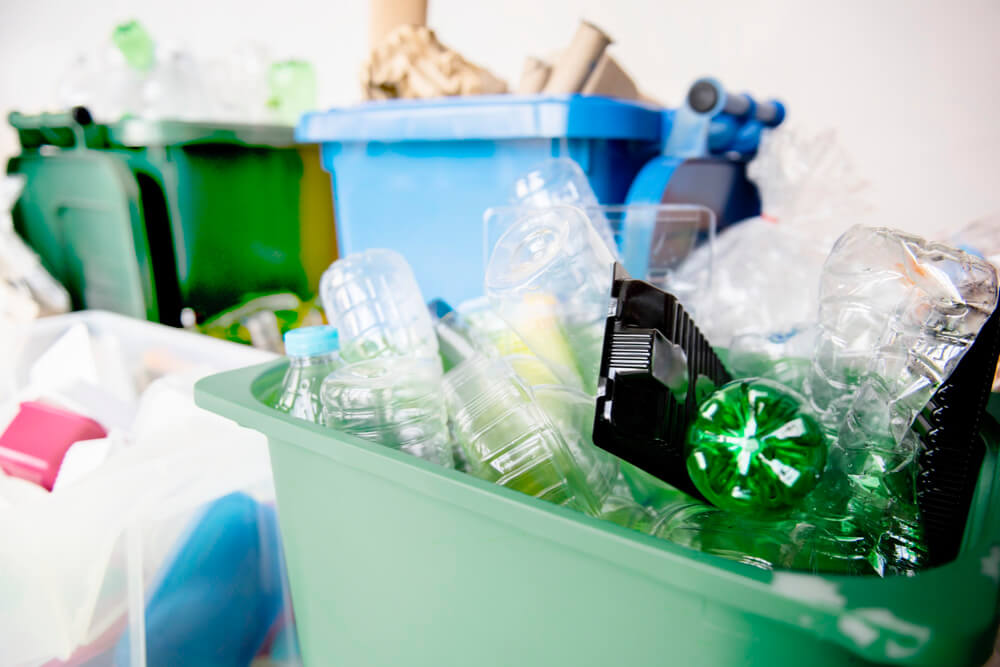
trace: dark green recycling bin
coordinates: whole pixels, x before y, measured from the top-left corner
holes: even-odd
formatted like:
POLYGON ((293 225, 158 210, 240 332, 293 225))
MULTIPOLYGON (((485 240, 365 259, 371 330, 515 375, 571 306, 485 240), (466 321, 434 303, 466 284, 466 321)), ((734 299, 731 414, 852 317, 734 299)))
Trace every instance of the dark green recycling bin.
POLYGON ((329 177, 320 169, 316 146, 295 145, 292 128, 128 119, 110 125, 94 124, 83 108, 70 113, 26 116, 13 112, 8 119, 19 135, 22 152, 8 163, 8 172, 26 177, 25 190, 14 211, 15 228, 41 257, 46 268, 68 288, 75 308, 99 308, 168 324, 178 324, 182 308, 192 308, 200 320, 234 305, 249 294, 290 290, 305 299, 314 294, 321 273, 337 255, 329 177))

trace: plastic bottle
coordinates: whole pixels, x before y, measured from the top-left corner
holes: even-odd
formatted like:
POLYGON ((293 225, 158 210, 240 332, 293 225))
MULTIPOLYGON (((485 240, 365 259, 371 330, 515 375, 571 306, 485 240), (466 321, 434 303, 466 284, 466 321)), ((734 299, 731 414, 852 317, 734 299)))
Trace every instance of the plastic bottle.
POLYGON ((744 514, 770 514, 796 506, 816 485, 826 464, 827 443, 820 426, 803 397, 773 381, 756 377, 728 383, 699 405, 697 414, 689 429, 687 448, 687 470, 696 488, 717 507, 744 514))
POLYGON ((544 360, 565 385, 581 388, 589 395, 595 395, 612 275, 613 258, 580 209, 564 206, 538 210, 523 209, 499 237, 492 251, 486 270, 485 286, 490 302, 501 316, 539 358, 544 360))
POLYGON ((372 249, 359 253, 352 254, 335 261, 321 277, 320 288, 321 299, 328 321, 338 328, 341 338, 342 357, 350 362, 387 356, 414 356, 438 360, 438 346, 433 324, 412 270, 404 258, 397 252, 386 249, 372 249))
POLYGON ((617 256, 618 251, 611 224, 601 208, 587 177, 577 162, 569 158, 553 158, 538 165, 531 171, 521 177, 515 182, 513 202, 517 204, 535 208, 546 208, 559 205, 571 205, 584 210, 598 235, 605 244, 612 255, 617 256))
POLYGON ((919 413, 954 370, 996 306, 998 282, 995 270, 985 261, 955 249, 895 230, 854 226, 838 240, 823 268, 820 293, 819 335, 807 390, 835 442, 823 484, 817 491, 818 502, 837 508, 827 513, 856 517, 862 534, 873 544, 869 561, 879 573, 906 572, 925 563, 921 518, 916 503, 916 460, 921 443, 910 429, 919 413))
POLYGON ((535 399, 532 392, 503 360, 477 355, 450 371, 444 378, 444 395, 456 436, 470 463, 471 473, 481 478, 560 505, 571 506, 593 516, 599 515, 602 501, 588 479, 588 466, 574 458, 574 451, 535 399))
POLYGON ((339 339, 337 330, 330 326, 314 326, 295 329, 287 332, 284 337, 286 353, 290 361, 282 385, 282 390, 275 406, 278 410, 288 413, 294 417, 318 424, 322 424, 322 409, 320 401, 320 391, 323 380, 332 372, 342 365, 338 352, 339 339))
POLYGON ((328 427, 411 454, 446 467, 454 466, 448 431, 446 411, 442 396, 440 366, 427 359, 411 357, 385 357, 358 362, 341 367, 326 378, 321 388, 324 422, 328 427))

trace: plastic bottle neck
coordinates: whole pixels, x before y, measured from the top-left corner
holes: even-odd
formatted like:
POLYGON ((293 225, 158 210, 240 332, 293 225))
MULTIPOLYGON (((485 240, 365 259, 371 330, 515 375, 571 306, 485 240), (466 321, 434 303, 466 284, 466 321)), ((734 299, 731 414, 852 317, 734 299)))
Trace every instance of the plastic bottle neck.
POLYGON ((304 368, 330 364, 338 361, 338 351, 335 350, 324 354, 304 356, 293 356, 289 357, 290 361, 290 366, 296 368, 304 368))

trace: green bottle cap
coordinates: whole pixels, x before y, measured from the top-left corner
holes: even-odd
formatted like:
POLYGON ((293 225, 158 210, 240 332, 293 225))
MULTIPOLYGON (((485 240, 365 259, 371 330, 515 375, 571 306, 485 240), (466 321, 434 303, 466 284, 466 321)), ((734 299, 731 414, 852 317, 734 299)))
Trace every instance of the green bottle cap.
POLYGON ((815 487, 826 464, 827 444, 820 424, 810 411, 803 397, 775 382, 759 378, 749 378, 728 383, 701 404, 688 433, 687 452, 687 470, 696 488, 718 508, 750 514, 767 514, 795 505, 815 487))

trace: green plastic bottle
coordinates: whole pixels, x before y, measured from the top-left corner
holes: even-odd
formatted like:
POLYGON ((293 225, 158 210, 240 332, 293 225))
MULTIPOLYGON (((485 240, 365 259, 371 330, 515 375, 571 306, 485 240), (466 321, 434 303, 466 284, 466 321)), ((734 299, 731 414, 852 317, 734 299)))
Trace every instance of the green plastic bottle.
POLYGON ((817 485, 826 463, 827 442, 820 424, 810 411, 804 398, 775 382, 759 378, 749 378, 729 383, 714 393, 699 406, 697 415, 690 427, 687 446, 687 470, 695 486, 711 503, 722 509, 745 514, 768 515, 794 507, 817 485))

